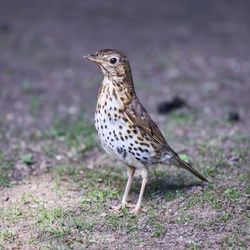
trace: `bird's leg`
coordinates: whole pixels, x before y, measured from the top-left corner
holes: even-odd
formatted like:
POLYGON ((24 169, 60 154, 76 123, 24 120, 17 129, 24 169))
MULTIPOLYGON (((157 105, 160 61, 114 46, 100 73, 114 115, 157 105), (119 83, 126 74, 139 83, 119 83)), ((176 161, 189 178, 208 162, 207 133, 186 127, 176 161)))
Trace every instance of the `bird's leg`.
POLYGON ((131 166, 128 166, 127 169, 128 179, 125 190, 122 200, 121 206, 124 207, 127 205, 128 205, 127 202, 128 196, 130 189, 131 184, 134 176, 135 170, 135 168, 131 166))
POLYGON ((130 211, 130 213, 135 214, 137 214, 141 208, 141 205, 144 192, 148 179, 148 170, 147 168, 143 166, 142 169, 141 176, 142 174, 142 183, 139 197, 136 205, 134 209, 130 211))
POLYGON ((124 208, 129 205, 128 204, 127 201, 130 188, 133 178, 135 171, 135 167, 129 166, 127 166, 128 181, 127 182, 124 194, 122 200, 121 204, 115 207, 112 208, 117 211, 118 211, 123 208, 124 208))

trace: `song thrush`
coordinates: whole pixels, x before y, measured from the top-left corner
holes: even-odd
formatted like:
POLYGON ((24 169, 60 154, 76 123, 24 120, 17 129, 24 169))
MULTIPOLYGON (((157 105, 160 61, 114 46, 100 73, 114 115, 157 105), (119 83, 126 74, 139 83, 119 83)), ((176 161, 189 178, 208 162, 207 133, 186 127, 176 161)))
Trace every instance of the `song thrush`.
POLYGON ((186 169, 203 181, 208 180, 203 176, 189 164, 180 159, 176 152, 169 146, 164 137, 156 125, 142 105, 135 93, 131 71, 129 61, 124 53, 111 49, 104 49, 90 55, 83 57, 97 64, 103 73, 104 77, 98 93, 97 105, 95 115, 95 125, 101 142, 104 149, 108 154, 116 157, 127 164, 128 180, 122 200, 121 205, 115 208, 118 210, 128 205, 127 200, 130 187, 136 169, 141 169, 142 181, 141 189, 137 203, 135 207, 131 212, 136 213, 140 210, 143 195, 146 184, 148 180, 148 169, 149 165, 157 164, 174 165, 186 169))

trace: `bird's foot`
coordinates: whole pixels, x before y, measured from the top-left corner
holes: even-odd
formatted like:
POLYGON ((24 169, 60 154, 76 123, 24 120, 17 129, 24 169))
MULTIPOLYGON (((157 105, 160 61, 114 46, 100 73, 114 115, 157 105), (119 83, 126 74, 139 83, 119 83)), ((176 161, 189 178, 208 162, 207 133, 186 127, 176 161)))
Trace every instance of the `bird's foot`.
POLYGON ((138 213, 141 209, 137 207, 136 207, 130 211, 128 212, 132 215, 137 215, 138 213))
POLYGON ((115 206, 113 206, 110 208, 116 212, 118 212, 125 208, 128 208, 135 207, 135 205, 131 203, 126 202, 124 203, 119 204, 121 205, 115 206))

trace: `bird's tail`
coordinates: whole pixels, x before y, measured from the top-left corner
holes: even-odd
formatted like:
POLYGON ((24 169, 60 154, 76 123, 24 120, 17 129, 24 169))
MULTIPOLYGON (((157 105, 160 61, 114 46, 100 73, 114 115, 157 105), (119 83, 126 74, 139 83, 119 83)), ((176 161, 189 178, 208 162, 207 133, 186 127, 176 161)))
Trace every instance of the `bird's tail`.
POLYGON ((196 176, 203 181, 208 182, 208 180, 195 169, 188 163, 182 160, 178 157, 177 159, 177 156, 174 160, 173 164, 179 167, 181 167, 187 170, 196 176))

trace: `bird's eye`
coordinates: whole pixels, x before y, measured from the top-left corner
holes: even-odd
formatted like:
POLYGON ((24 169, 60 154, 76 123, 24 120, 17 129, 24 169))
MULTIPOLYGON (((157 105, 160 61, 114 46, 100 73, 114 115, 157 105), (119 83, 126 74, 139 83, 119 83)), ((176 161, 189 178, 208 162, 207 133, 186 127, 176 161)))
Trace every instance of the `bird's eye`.
POLYGON ((117 58, 114 57, 110 59, 110 62, 111 64, 115 64, 117 62, 117 58))

